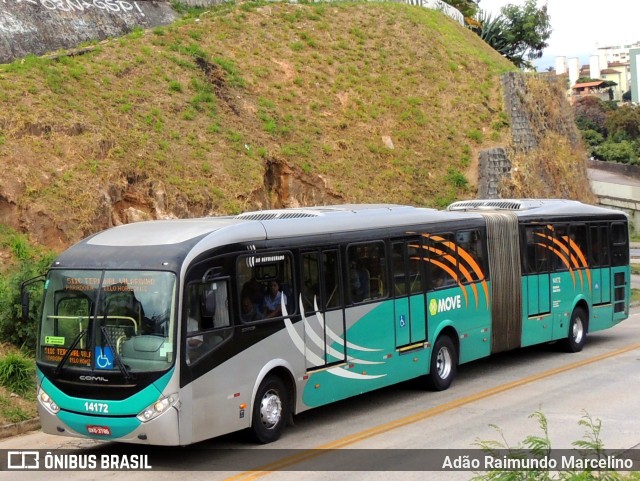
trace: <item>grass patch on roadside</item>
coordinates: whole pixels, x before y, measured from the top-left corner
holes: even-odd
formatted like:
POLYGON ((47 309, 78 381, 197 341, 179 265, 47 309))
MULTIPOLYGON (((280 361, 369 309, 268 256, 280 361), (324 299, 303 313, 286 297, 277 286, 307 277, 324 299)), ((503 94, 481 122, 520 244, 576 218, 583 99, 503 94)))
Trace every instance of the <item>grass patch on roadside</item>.
POLYGON ((0 347, 0 426, 23 421, 37 417, 35 366, 34 358, 22 353, 15 347, 7 343, 2 343, 0 347))

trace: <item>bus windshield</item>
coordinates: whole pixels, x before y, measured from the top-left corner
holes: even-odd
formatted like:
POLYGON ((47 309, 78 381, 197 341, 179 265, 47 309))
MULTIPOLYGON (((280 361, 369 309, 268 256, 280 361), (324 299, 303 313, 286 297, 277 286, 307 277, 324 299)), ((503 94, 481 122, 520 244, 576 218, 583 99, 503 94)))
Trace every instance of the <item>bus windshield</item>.
POLYGON ((136 271, 51 270, 45 285, 45 296, 40 327, 37 357, 38 362, 54 366, 58 369, 119 370, 126 376, 132 373, 165 370, 174 362, 174 329, 175 275, 168 272, 136 271))

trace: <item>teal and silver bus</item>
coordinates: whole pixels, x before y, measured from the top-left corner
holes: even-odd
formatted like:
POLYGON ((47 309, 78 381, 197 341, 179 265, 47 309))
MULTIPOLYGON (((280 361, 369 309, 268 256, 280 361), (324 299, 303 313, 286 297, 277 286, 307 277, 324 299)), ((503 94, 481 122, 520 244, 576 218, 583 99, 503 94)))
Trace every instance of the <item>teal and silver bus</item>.
POLYGON ((312 408, 418 377, 434 390, 448 389, 460 365, 505 350, 555 341, 574 353, 582 349, 588 333, 611 327, 629 316, 629 256, 628 223, 626 214, 569 200, 529 200, 459 201, 444 211, 395 205, 346 205, 250 212, 235 216, 142 222, 115 227, 87 238, 58 256, 46 276, 37 347, 38 405, 44 433, 156 445, 185 445, 246 428, 261 443, 277 440, 291 416, 312 408))

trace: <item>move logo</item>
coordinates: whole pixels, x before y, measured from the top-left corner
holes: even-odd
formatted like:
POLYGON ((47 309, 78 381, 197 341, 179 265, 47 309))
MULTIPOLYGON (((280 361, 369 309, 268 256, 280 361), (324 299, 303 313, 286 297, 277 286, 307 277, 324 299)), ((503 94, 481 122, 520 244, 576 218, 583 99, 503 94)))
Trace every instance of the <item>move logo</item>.
POLYGON ((455 296, 449 296, 444 298, 438 299, 431 299, 429 306, 429 313, 433 316, 439 313, 461 308, 461 298, 460 294, 455 296))

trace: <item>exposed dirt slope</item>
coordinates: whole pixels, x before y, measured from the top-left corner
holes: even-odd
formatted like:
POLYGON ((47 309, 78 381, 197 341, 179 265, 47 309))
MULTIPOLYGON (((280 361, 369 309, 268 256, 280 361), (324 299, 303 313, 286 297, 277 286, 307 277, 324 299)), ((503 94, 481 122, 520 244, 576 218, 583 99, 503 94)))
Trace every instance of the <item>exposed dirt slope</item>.
POLYGON ((293 4, 222 6, 167 27, 134 34, 99 45, 91 53, 54 59, 28 58, 0 69, 0 223, 30 234, 31 240, 59 250, 87 235, 111 225, 148 218, 179 217, 234 213, 249 209, 344 202, 393 202, 442 207, 456 198, 474 196, 474 161, 478 149, 508 141, 508 122, 503 111, 499 75, 514 68, 473 34, 437 11, 393 3, 291 5, 293 4))

